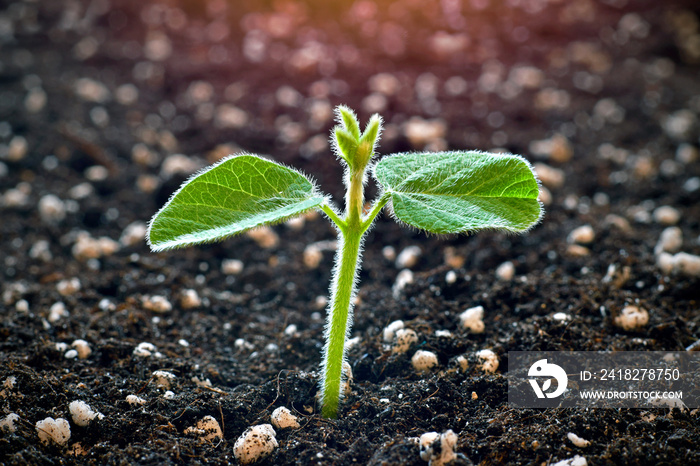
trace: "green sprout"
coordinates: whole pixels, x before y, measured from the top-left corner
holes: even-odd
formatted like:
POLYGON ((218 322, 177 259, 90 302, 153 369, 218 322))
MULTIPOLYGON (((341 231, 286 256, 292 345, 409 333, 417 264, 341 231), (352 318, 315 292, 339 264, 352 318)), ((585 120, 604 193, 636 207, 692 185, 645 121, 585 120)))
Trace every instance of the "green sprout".
POLYGON ((336 107, 337 123, 331 135, 333 149, 345 168, 344 181, 346 188, 345 211, 340 213, 306 176, 293 169, 254 155, 246 154, 229 157, 188 179, 152 219, 148 228, 147 239, 152 251, 158 251, 220 240, 262 226, 281 222, 314 209, 321 209, 336 226, 339 242, 333 271, 323 353, 321 388, 321 412, 324 417, 336 419, 344 376, 345 344, 350 329, 363 240, 377 215, 389 204, 394 217, 402 223, 436 234, 466 233, 486 229, 501 229, 513 232, 524 232, 537 223, 543 213, 538 199, 539 183, 529 163, 520 156, 476 151, 399 153, 384 157, 376 163, 372 162, 382 128, 382 118, 373 114, 363 132, 353 111, 343 105, 336 107), (369 171, 380 186, 380 194, 365 212, 364 190, 369 171))

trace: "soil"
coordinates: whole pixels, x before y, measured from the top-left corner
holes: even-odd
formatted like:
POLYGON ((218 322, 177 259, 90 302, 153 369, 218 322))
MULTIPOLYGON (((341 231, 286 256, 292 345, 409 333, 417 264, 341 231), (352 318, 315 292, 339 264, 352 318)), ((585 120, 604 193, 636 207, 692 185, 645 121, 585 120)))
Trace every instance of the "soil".
POLYGON ((700 464, 700 422, 696 411, 677 409, 515 409, 507 404, 508 351, 683 350, 700 338, 699 276, 660 269, 654 250, 663 230, 674 223, 682 233, 682 252, 700 254, 700 165, 697 150, 700 133, 700 37, 697 2, 641 0, 414 2, 247 1, 25 0, 0 4, 0 310, 0 417, 17 413, 17 430, 0 434, 0 464, 236 464, 232 445, 248 426, 270 422, 271 411, 284 405, 299 415, 300 429, 277 429, 278 448, 260 464, 424 464, 414 439, 429 431, 458 433, 457 464, 551 464, 580 455, 590 464, 700 464), (219 244, 152 254, 138 231, 191 172, 231 152, 247 151, 266 155, 311 174, 323 190, 342 202, 342 171, 325 143, 333 122, 327 111, 342 102, 357 110, 362 121, 378 109, 387 123, 380 153, 427 149, 505 149, 534 161, 546 188, 546 214, 540 225, 521 237, 491 231, 472 236, 435 237, 401 227, 384 214, 367 237, 348 359, 355 376, 336 421, 321 418, 316 401, 324 309, 334 252, 327 249, 317 267, 303 264, 307 245, 334 239, 334 230, 321 215, 274 227, 273 245, 243 234, 219 244), (398 319, 420 336, 408 353, 393 355, 381 338, 385 326, 398 319), (47 417, 69 419, 72 437, 64 446, 40 442, 34 424, 47 417), (399 272, 387 246, 399 253, 411 245, 421 248, 411 283, 392 292, 399 272), (649 324, 630 332, 615 326, 614 319, 627 304, 648 309, 649 324), (224 439, 206 442, 184 431, 208 414, 220 421, 224 439), (474 335, 460 328, 458 314, 480 304, 485 310, 485 332, 474 335), (75 424, 67 409, 79 399, 105 415, 85 428, 75 424), (410 358, 418 348, 435 352, 440 365, 428 374, 414 371, 410 358), (479 370, 475 353, 488 347, 498 355, 501 364, 494 374, 479 370), (596 238, 579 245, 567 240, 572 230, 590 224, 596 238), (175 374, 168 398, 152 373, 158 369, 175 374), (93 352, 85 357, 66 357, 75 339, 85 340, 93 352), (592 443, 583 449, 566 439, 570 431, 592 443), (512 279, 495 270, 507 260, 515 266, 512 279), (435 126, 415 136, 416 116, 435 126), (134 353, 143 341, 156 346, 150 356, 134 353), (243 262, 238 274, 226 269, 230 258, 243 262), (144 405, 129 405, 127 395, 144 398, 144 405), (172 307, 166 310, 150 297, 163 297, 172 307), (200 300, 182 298, 191 289, 200 300), (466 371, 456 360, 466 357, 466 371))

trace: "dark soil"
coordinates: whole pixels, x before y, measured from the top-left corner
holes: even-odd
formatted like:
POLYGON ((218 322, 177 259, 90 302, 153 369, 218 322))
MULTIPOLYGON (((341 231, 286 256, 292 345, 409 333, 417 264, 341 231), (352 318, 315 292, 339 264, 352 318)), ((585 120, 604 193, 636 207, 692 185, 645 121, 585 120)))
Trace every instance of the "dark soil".
POLYGON ((234 464, 233 443, 249 425, 268 423, 275 407, 286 406, 299 414, 302 428, 277 430, 278 447, 264 464, 424 464, 411 437, 451 429, 459 435, 457 451, 476 464, 547 464, 581 455, 591 464, 700 464, 700 423, 697 412, 662 409, 512 409, 507 403, 508 351, 682 350, 700 338, 699 277, 660 271, 653 250, 666 225, 653 212, 662 205, 677 209, 685 253, 700 254, 700 162, 697 155, 700 103, 700 34, 697 1, 660 2, 649 0, 395 2, 114 0, 3 1, 0 8, 0 299, 0 382, 8 382, 0 396, 0 416, 19 414, 18 430, 0 434, 0 464, 234 464), (563 183, 542 176, 551 195, 543 222, 523 237, 490 232, 472 236, 434 237, 400 227, 384 215, 367 237, 352 336, 360 339, 347 354, 355 377, 337 421, 320 418, 316 401, 324 309, 334 252, 326 251, 318 268, 305 267, 302 253, 311 242, 334 240, 334 231, 322 217, 308 218, 300 231, 287 224, 274 227, 279 243, 265 249, 245 235, 212 245, 154 255, 143 241, 126 242, 98 257, 77 253, 81 232, 118 241, 129 224, 147 221, 196 166, 180 171, 161 169, 172 154, 184 154, 199 167, 239 150, 268 155, 314 176, 322 189, 342 201, 341 169, 324 143, 333 122, 322 111, 342 102, 357 110, 363 122, 377 105, 388 124, 380 153, 424 149, 405 135, 409 118, 441 119, 446 133, 428 148, 488 150, 499 147, 561 170, 563 183), (422 249, 411 284, 392 296, 398 270, 382 251, 389 244, 398 252, 413 244, 422 249), (392 355, 382 341, 382 328, 398 318, 419 334, 419 342, 406 354, 392 355), (65 446, 41 444, 34 423, 48 417, 70 419, 72 436, 65 446), (612 320, 629 303, 648 309, 651 321, 638 331, 622 331, 612 320), (183 432, 207 414, 220 421, 224 440, 206 443, 183 432), (474 336, 459 328, 458 313, 479 304, 485 308, 486 332, 474 336), (68 412, 69 402, 83 400, 106 416, 89 427, 75 426, 68 412), (427 375, 416 373, 409 360, 417 348, 436 352, 440 367, 427 375), (397 92, 371 99, 370 78, 382 72, 396 77, 397 92), (473 353, 487 347, 498 353, 501 368, 494 374, 482 373, 473 353), (554 156, 542 156, 530 143, 558 134, 568 140, 554 156), (596 238, 583 249, 566 242, 570 231, 591 224, 596 238), (87 358, 66 358, 58 343, 70 344, 84 338, 93 350, 87 358), (157 369, 173 372, 172 399, 166 399, 151 374, 157 369), (246 124, 222 125, 223 103, 246 112, 246 124), (66 216, 39 209, 39 201, 51 193, 62 201, 66 216), (173 307, 158 313, 143 304, 148 296, 164 296, 173 307), (239 275, 224 275, 221 262, 234 258, 245 264, 239 275), (161 356, 139 357, 133 352, 142 341, 154 344, 161 356), (507 260, 515 265, 513 280, 499 280, 494 271, 507 260), (194 307, 181 304, 182 293, 194 289, 202 301, 194 307), (570 431, 592 442, 583 450, 566 439, 570 431), (91 93, 83 77, 104 85, 107 96, 91 93), (59 301, 69 314, 50 319, 52 306, 59 301), (509 73, 530 65, 530 82, 509 73), (147 401, 140 407, 125 402, 132 393, 147 401), (459 355, 470 360, 468 371, 457 370, 459 355), (564 323, 551 317, 558 311, 572 316, 564 323), (77 277, 79 290, 63 286, 77 277), (86 454, 74 456, 76 442, 86 454))

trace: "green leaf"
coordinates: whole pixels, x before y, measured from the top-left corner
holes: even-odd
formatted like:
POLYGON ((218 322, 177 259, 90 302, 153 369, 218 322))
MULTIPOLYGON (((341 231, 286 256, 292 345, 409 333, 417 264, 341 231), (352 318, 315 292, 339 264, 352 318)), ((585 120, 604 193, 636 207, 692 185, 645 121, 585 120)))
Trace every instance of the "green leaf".
POLYGON ((520 156, 509 154, 494 154, 475 151, 463 152, 417 153, 399 154, 383 158, 375 165, 374 176, 391 198, 394 213, 398 219, 410 225, 435 233, 455 233, 486 229, 503 229, 516 232, 526 230, 538 222, 542 214, 541 206, 537 199, 539 192, 538 182, 528 162, 520 156))
POLYGON ((188 179, 150 222, 147 238, 152 250, 157 251, 223 239, 259 226, 278 222, 319 206, 324 200, 310 180, 297 171, 253 155, 239 155, 227 159, 188 179))
POLYGON ((334 132, 335 139, 334 143, 339 156, 341 156, 349 165, 354 159, 358 146, 358 142, 353 136, 340 126, 336 126, 334 132))
POLYGON ((367 124, 363 133, 360 138, 360 142, 367 142, 371 145, 373 150, 376 143, 382 128, 382 118, 377 114, 373 114, 367 124))
POLYGON ((344 105, 340 105, 336 107, 336 112, 338 116, 338 120, 343 122, 344 128, 356 139, 354 140, 359 140, 360 136, 360 129, 358 120, 354 112, 348 107, 344 105))
POLYGON ((360 163, 366 165, 373 156, 382 128, 382 120, 380 116, 376 114, 373 114, 366 126, 365 130, 360 138, 358 154, 359 153, 361 158, 360 163))

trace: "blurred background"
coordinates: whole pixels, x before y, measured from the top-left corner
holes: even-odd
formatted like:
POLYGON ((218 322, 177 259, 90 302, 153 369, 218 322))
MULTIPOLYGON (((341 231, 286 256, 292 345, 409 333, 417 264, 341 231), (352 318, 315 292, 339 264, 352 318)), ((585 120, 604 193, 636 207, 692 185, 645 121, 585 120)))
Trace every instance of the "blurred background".
POLYGON ((64 0, 47 2, 27 1, 4 2, 0 19, 0 157, 6 168, 68 160, 80 170, 95 162, 112 170, 120 165, 136 163, 140 173, 127 172, 135 188, 147 195, 160 190, 162 169, 186 172, 234 151, 248 150, 295 162, 338 197, 337 169, 327 142, 335 105, 342 102, 357 110, 362 120, 378 111, 388 121, 380 152, 477 148, 484 150, 500 148, 559 165, 574 157, 601 157, 643 167, 651 153, 673 148, 646 146, 656 132, 666 132, 672 140, 697 144, 697 66, 700 59, 700 33, 695 1, 658 2, 641 0, 442 0, 274 1, 180 0, 146 1, 112 0, 64 0), (604 142, 624 142, 622 149, 640 154, 632 162, 604 142), (95 144, 89 159, 73 152, 95 144), (23 158, 28 153, 42 153, 52 159, 23 158))

